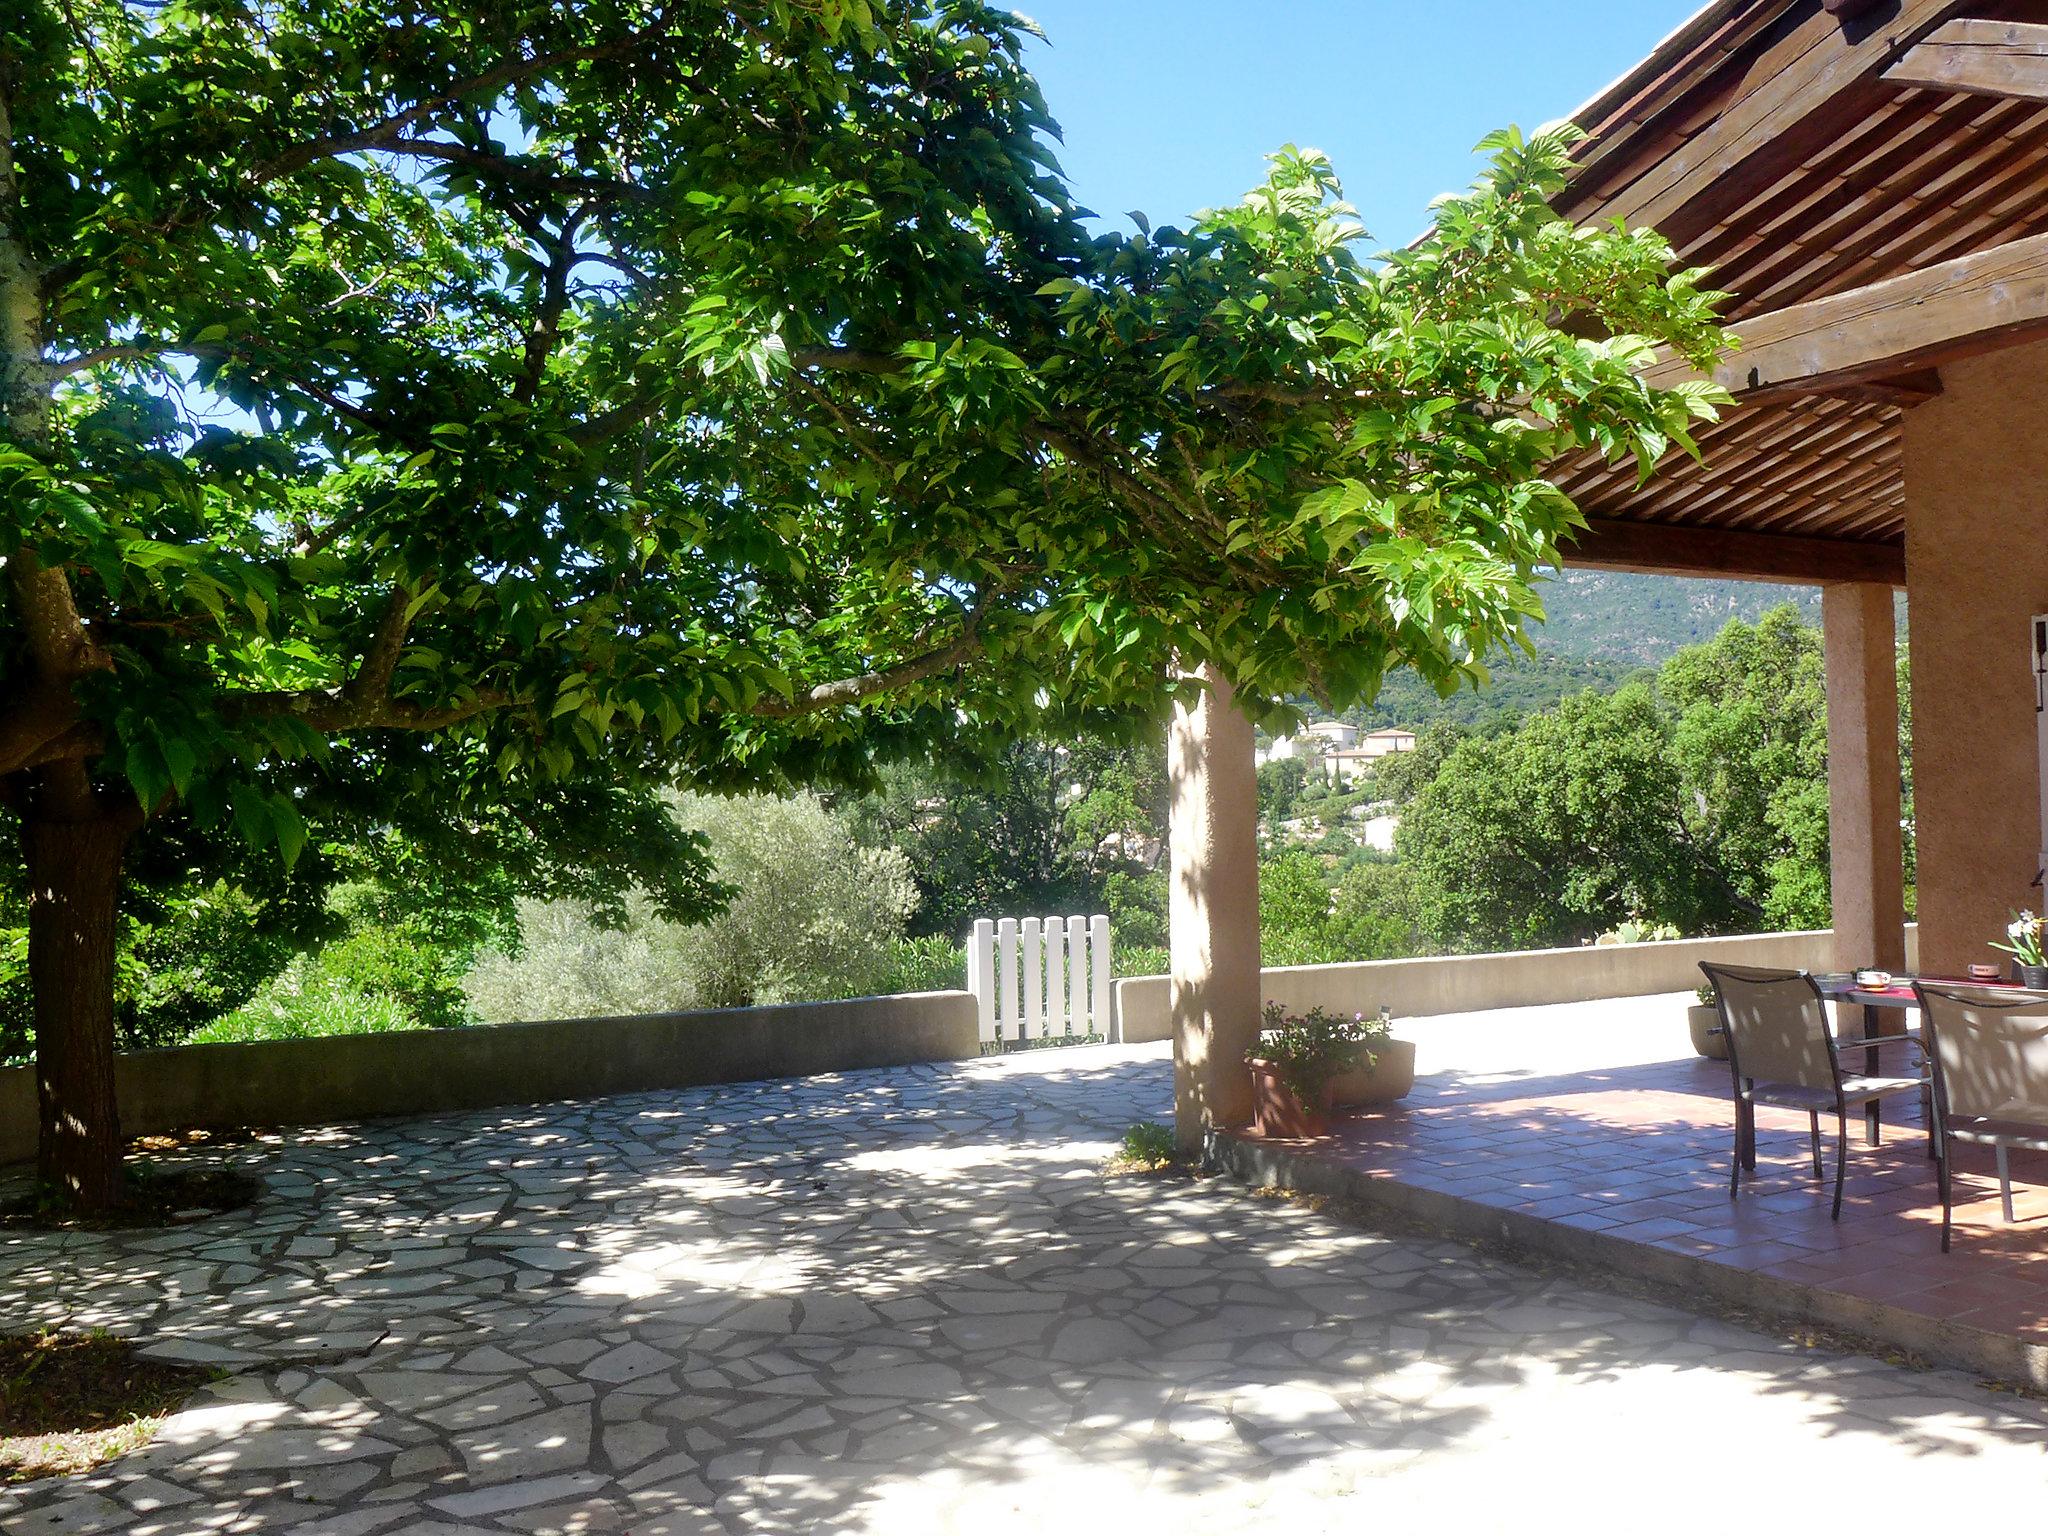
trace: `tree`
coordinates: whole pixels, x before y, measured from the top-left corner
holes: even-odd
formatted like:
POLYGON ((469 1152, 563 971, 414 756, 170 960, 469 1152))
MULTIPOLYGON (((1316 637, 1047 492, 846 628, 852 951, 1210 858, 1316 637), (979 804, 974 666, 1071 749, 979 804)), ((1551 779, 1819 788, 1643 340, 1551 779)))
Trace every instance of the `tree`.
POLYGON ((674 810, 681 824, 704 836, 719 877, 732 894, 723 909, 702 923, 686 926, 662 920, 645 902, 634 902, 618 922, 608 922, 585 901, 522 902, 512 941, 485 955, 463 983, 475 1012, 488 1022, 806 1001, 873 993, 884 979, 914 896, 907 862, 898 851, 861 846, 848 816, 833 811, 812 793, 784 796, 682 797, 674 810))
POLYGON ((1755 625, 1732 619, 1711 642, 1681 650, 1666 662, 1658 675, 1658 690, 1677 713, 1672 748, 1682 772, 1696 836, 1714 851, 1714 865, 1726 876, 1736 915, 1777 927, 1822 927, 1830 920, 1825 676, 1819 632, 1789 602, 1765 613, 1755 625))
POLYGON ((1639 918, 1693 932, 1711 931, 1713 877, 1687 830, 1682 782, 1669 747, 1670 725, 1647 686, 1634 683, 1612 695, 1583 694, 1526 720, 1511 736, 1467 739, 1450 754, 1438 776, 1418 794, 1403 818, 1396 841, 1422 885, 1426 927, 1439 942, 1458 948, 1537 948, 1582 943, 1627 919, 1639 918))
MULTIPOLYGON (((1585 443, 1650 466, 1714 405, 1712 390, 1652 391, 1638 375, 1659 344, 1705 363, 1720 345, 1707 294, 1653 232, 1571 229, 1551 212, 1571 135, 1496 136, 1493 167, 1470 195, 1440 204, 1434 237, 1372 266, 1322 157, 1283 151, 1264 187, 1185 229, 1091 237, 1052 167, 1050 117, 1020 59, 1020 20, 975 0, 604 0, 576 6, 440 0, 394 15, 367 0, 25 0, 0 21, 0 665, 0 785, 22 828, 45 1183, 87 1205, 119 1194, 111 1025, 120 869, 137 831, 172 809, 295 859, 321 796, 385 802, 429 789, 463 817, 566 795, 647 804, 663 782, 722 789, 861 779, 889 752, 1026 729, 1049 711, 1160 715, 1194 663, 1221 667, 1257 713, 1304 689, 1341 708, 1406 664, 1443 690, 1473 682, 1540 608, 1533 584, 1577 519, 1542 469, 1585 443)), ((678 917, 712 893, 684 879, 669 889, 678 917)))
MULTIPOLYGON (((907 858, 919 893, 912 932, 962 940, 973 919, 1000 915, 1069 914, 1106 909, 1111 890, 1149 904, 1149 855, 1164 841, 1166 816, 1164 748, 1156 737, 1142 747, 1090 736, 1032 738, 1005 744, 990 756, 963 751, 944 763, 894 764, 884 775, 882 792, 856 802, 853 809, 865 841, 900 851, 907 858)), ((1131 943, 1153 942, 1132 932, 1131 943)))
POLYGON ((1261 819, 1270 827, 1296 816, 1300 798, 1307 781, 1307 763, 1300 758, 1290 757, 1270 761, 1260 765, 1256 776, 1261 819))

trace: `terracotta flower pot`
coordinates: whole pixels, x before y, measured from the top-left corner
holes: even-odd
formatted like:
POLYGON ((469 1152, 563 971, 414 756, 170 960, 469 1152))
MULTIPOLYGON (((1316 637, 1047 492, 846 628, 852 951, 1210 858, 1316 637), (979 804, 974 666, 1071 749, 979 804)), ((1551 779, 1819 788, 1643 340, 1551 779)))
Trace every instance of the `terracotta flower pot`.
POLYGON ((1371 1047, 1373 1066, 1363 1065, 1363 1057, 1349 1069, 1333 1076, 1329 1084, 1333 1107, 1342 1108, 1395 1102, 1408 1094, 1413 1088, 1415 1076, 1415 1044, 1410 1041, 1390 1038, 1371 1047))
POLYGON ((1285 1139, 1311 1139, 1328 1133, 1327 1106, 1304 1104, 1274 1063, 1252 1058, 1247 1064, 1252 1078, 1253 1100, 1253 1130, 1258 1136, 1285 1139))
POLYGON ((1717 1060, 1726 1060, 1728 1056, 1728 1044, 1724 1035, 1712 1033, 1720 1028, 1721 1022, 1718 1009, 1711 1005, 1692 1005, 1687 1010, 1688 1027, 1694 1051, 1702 1057, 1717 1060))

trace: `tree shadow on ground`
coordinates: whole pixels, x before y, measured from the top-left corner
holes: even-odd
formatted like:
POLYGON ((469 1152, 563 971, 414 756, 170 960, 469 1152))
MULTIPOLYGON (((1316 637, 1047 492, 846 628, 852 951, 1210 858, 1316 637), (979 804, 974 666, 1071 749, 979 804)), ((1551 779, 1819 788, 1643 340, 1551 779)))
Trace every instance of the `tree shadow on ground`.
MULTIPOLYGON (((694 1529, 703 1516, 736 1530, 1046 1529, 1049 1523, 1228 1510, 1262 1523, 1367 1489, 1471 1499, 1476 1467, 1569 1485, 1578 1448, 1649 1426, 1674 1454, 1642 1462, 1695 1467, 1696 1415, 1726 1414, 1730 1432, 1810 1457, 1803 1436, 1876 1452, 2010 1464, 2039 1450, 2048 1417, 1949 1374, 1905 1374, 1498 1261, 1449 1242, 1378 1234, 1221 1183, 1105 1178, 1099 1164, 1125 1125, 1166 1113, 1171 1075, 1161 1058, 1079 1051, 1070 1059, 967 1063, 294 1133, 245 1153, 270 1190, 257 1210, 181 1232, 0 1241, 0 1305, 126 1316, 152 1340, 234 1352, 257 1365, 180 1418, 157 1449, 96 1477, 32 1489, 22 1507, 48 1509, 149 1476, 196 1497, 184 1510, 261 1508, 280 1522, 381 1505, 420 1519, 523 1521, 522 1529, 694 1529)), ((1608 1455, 1603 1488, 1618 1497, 1633 1476, 1608 1455)))

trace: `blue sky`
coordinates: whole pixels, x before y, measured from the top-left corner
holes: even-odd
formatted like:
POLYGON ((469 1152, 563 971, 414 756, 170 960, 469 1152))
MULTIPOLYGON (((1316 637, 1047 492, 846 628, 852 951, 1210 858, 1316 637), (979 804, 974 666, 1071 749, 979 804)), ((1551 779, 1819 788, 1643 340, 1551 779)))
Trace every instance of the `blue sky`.
POLYGON ((1312 145, 1330 154, 1372 236, 1385 244, 1402 244, 1428 226, 1427 203, 1440 192, 1463 188, 1477 171, 1470 147, 1487 132, 1513 121, 1526 128, 1567 115, 1640 58, 1699 4, 1699 0, 1011 0, 1050 35, 1029 57, 1065 134, 1060 158, 1082 203, 1108 218, 1140 208, 1157 223, 1180 222, 1198 208, 1234 201, 1262 175, 1262 155, 1285 142, 1312 145))

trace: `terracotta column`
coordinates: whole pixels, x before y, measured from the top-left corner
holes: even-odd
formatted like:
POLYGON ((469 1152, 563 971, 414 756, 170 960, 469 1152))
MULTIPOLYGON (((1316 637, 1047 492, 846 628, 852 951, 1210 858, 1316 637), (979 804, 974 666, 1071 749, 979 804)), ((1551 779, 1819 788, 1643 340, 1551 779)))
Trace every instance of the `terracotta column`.
POLYGON ((1822 590, 1828 726, 1831 863, 1835 968, 1844 969, 1873 965, 1902 973, 1906 966, 1894 592, 1887 584, 1841 583, 1822 590))
POLYGON ((2048 612, 2048 343, 2035 342, 1943 365, 1944 393, 1905 414, 1903 430, 1911 652, 1920 968, 1958 974, 1971 962, 2003 962, 1991 949, 2015 908, 2042 909, 2043 890, 2036 883, 2042 845, 2036 704, 2031 655, 2031 616, 2048 612))
POLYGON ((1208 1128, 1242 1124, 1250 1115, 1250 1084, 1242 1060, 1256 1040, 1261 1006, 1256 774, 1252 723, 1232 703, 1233 689, 1214 669, 1204 669, 1208 691, 1197 705, 1177 710, 1169 733, 1170 833, 1171 1008, 1174 1028, 1176 1135, 1182 1148, 1195 1151, 1208 1128))

